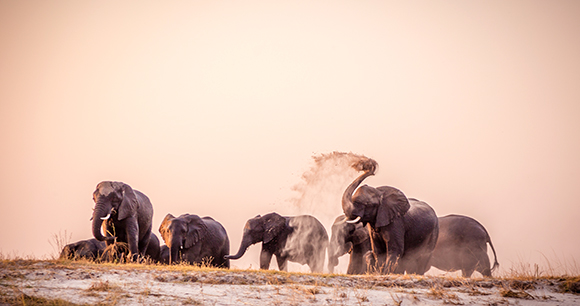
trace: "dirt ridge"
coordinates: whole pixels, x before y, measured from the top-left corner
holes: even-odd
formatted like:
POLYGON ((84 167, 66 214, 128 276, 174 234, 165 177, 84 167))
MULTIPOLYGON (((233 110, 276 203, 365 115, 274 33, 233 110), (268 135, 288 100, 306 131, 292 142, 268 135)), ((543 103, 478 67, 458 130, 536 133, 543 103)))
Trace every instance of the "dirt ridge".
POLYGON ((514 278, 473 278, 409 275, 364 275, 356 276, 336 274, 318 274, 247 270, 227 270, 201 267, 124 264, 101 264, 79 261, 4 260, 0 262, 0 303, 27 305, 42 304, 63 305, 84 304, 129 305, 153 304, 162 305, 300 305, 307 302, 325 305, 383 305, 388 304, 405 305, 419 302, 429 305, 451 304, 464 305, 536 304, 549 302, 564 305, 580 304, 580 277, 514 278))

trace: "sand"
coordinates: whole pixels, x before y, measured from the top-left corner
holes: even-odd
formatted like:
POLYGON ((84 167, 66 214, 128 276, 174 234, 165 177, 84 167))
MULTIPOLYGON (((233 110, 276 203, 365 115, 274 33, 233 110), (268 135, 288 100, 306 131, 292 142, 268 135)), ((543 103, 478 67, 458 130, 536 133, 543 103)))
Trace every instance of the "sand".
POLYGON ((182 266, 171 266, 94 264, 86 262, 13 260, 0 263, 0 305, 36 301, 57 300, 80 304, 132 305, 444 305, 580 305, 580 295, 572 291, 578 291, 580 283, 578 278, 537 278, 525 280, 521 279, 475 278, 405 275, 393 276, 368 275, 358 276, 278 272, 268 271, 207 269, 182 266))

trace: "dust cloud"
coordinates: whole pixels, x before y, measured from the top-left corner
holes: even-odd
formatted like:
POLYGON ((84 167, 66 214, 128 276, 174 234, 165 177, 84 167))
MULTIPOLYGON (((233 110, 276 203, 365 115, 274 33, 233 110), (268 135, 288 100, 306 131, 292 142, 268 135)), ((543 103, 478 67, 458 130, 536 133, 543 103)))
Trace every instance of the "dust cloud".
POLYGON ((299 214, 311 214, 320 220, 325 226, 328 231, 337 216, 343 214, 341 203, 341 199, 345 189, 359 174, 352 166, 357 162, 369 160, 366 156, 353 153, 336 152, 324 153, 312 157, 313 163, 311 167, 302 176, 302 181, 291 188, 298 194, 291 201, 299 214))
MULTIPOLYGON (((296 192, 296 196, 290 200, 294 207, 296 215, 311 215, 317 218, 324 226, 330 239, 331 233, 331 227, 336 217, 343 214, 341 203, 341 199, 345 189, 359 174, 352 166, 362 161, 369 161, 368 157, 350 152, 348 153, 335 151, 330 153, 323 153, 312 156, 312 164, 310 168, 302 174, 301 181, 292 187, 292 190, 296 192)), ((286 252, 290 252, 306 242, 299 239, 305 237, 309 238, 312 234, 316 233, 316 229, 310 227, 306 224, 293 224, 304 235, 290 237, 286 245, 286 252)), ((289 265, 290 270, 298 268, 294 266, 289 265)))

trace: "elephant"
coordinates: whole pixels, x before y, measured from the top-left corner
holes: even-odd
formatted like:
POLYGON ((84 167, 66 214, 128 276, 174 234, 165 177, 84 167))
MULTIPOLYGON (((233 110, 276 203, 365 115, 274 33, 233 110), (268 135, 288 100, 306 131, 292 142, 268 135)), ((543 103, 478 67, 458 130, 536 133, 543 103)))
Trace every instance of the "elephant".
POLYGON ((349 263, 346 274, 363 274, 368 272, 367 265, 365 257, 367 253, 372 250, 372 245, 369 234, 368 225, 364 226, 360 223, 351 224, 346 222, 346 216, 342 215, 337 217, 332 225, 330 243, 328 249, 328 271, 333 274, 334 267, 338 265, 338 258, 350 252, 349 263))
POLYGON ((92 221, 92 231, 95 238, 100 241, 106 241, 108 246, 116 242, 122 242, 127 243, 131 256, 131 260, 136 260, 139 254, 144 255, 147 249, 152 230, 153 207, 148 197, 139 191, 133 189, 127 184, 120 182, 103 181, 98 184, 93 194, 93 199, 95 204, 92 221), (101 232, 101 227, 104 222, 105 237, 101 232))
POLYGON ((81 259, 96 260, 100 258, 106 246, 106 242, 99 241, 93 238, 93 239, 82 240, 74 243, 68 244, 63 248, 60 255, 60 259, 81 259))
POLYGON ((492 272, 499 266, 495 250, 490 237, 484 226, 474 219, 466 216, 452 214, 439 218, 439 235, 437 243, 430 262, 430 265, 442 270, 449 271, 461 270, 463 277, 470 277, 474 271, 480 272, 483 276, 490 277, 492 272), (489 243, 494 255, 494 264, 490 270, 490 261, 487 252, 487 243, 489 243))
POLYGON ((365 171, 346 188, 342 198, 342 207, 348 223, 362 222, 364 226, 369 223, 372 233, 377 235, 378 239, 373 239, 373 248, 376 254, 385 254, 378 257, 377 268, 381 274, 392 273, 406 273, 424 274, 429 268, 429 262, 436 244, 438 236, 438 219, 433 208, 426 203, 415 199, 408 200, 402 191, 390 186, 372 187, 364 185, 357 189, 364 179, 374 174, 377 166, 376 161, 367 158, 352 165, 357 171, 365 171))
POLYGON ((226 230, 219 222, 210 217, 202 217, 192 214, 183 214, 176 218, 172 214, 167 214, 159 228, 161 235, 169 250, 168 264, 184 261, 191 264, 206 265, 223 268, 229 268, 230 264, 229 260, 224 258, 229 252, 230 243, 226 230))
POLYGON ((160 258, 160 242, 157 236, 153 233, 151 233, 149 242, 147 248, 145 252, 145 257, 149 259, 154 262, 159 262, 160 258))
POLYGON ((169 249, 167 245, 162 245, 160 248, 159 263, 165 264, 169 264, 169 249))
POLYGON ((294 217, 282 216, 274 212, 261 216, 260 215, 248 220, 244 228, 242 239, 238 252, 234 255, 229 255, 225 257, 233 260, 241 258, 244 254, 249 246, 262 241, 262 247, 260 257, 260 269, 268 270, 269 268, 272 256, 276 256, 278 267, 280 271, 287 271, 287 261, 296 262, 300 264, 307 264, 312 272, 322 272, 324 265, 326 251, 328 244, 328 235, 324 227, 315 217, 308 215, 292 216, 294 217))
MULTIPOLYGON (((103 250, 102 254, 99 259, 104 262, 112 262, 125 261, 125 260, 129 254, 129 248, 127 243, 123 242, 117 242, 108 246, 103 250)), ((146 250, 144 255, 140 255, 140 259, 153 263, 160 262, 160 245, 158 237, 153 233, 151 233, 150 239, 146 250)))

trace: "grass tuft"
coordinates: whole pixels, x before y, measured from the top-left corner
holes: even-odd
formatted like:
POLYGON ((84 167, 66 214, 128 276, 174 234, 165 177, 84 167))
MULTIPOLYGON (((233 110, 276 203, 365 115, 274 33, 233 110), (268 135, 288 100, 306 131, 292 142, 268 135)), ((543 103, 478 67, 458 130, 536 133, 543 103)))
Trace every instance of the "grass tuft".
POLYGON ((499 292, 502 297, 514 298, 523 299, 534 299, 534 297, 530 294, 522 290, 512 290, 509 288, 501 288, 499 292))
POLYGON ((77 304, 60 299, 49 299, 41 297, 37 297, 28 295, 20 292, 14 296, 0 296, 0 305, 17 305, 36 306, 40 305, 45 306, 68 306, 87 305, 85 304, 77 304))
POLYGON ((105 292, 116 291, 120 290, 120 287, 114 284, 109 283, 109 281, 98 281, 93 283, 92 283, 90 287, 86 290, 89 291, 96 291, 105 292))
POLYGON ((566 279, 559 285, 560 289, 560 292, 567 293, 571 293, 580 294, 580 277, 576 277, 574 278, 566 279))

